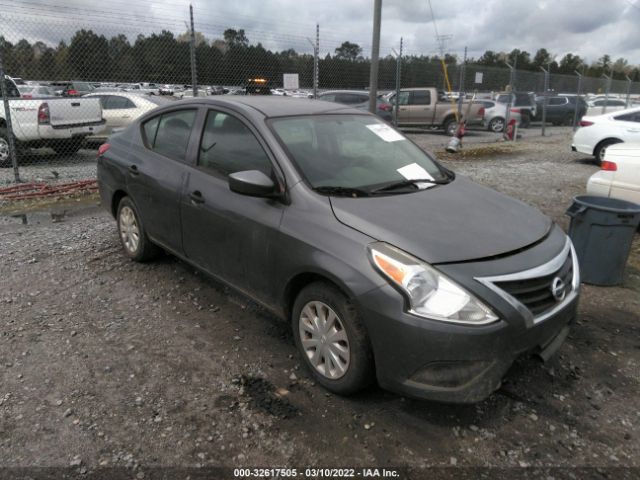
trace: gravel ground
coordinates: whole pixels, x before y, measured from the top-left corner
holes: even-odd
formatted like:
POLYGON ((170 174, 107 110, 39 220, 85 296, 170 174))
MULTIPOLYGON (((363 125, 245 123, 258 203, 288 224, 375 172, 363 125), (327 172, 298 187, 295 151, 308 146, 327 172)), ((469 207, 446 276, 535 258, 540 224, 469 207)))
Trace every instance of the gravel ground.
MULTIPOLYGON (((640 244, 636 240, 624 286, 608 288, 584 286, 578 322, 557 356, 546 365, 527 357, 516 363, 499 391, 478 405, 456 406, 407 399, 375 388, 354 397, 340 398, 315 385, 298 360, 288 325, 171 256, 143 265, 129 262, 121 252, 113 219, 93 204, 4 218, 0 222, 0 331, 0 467, 67 467, 67 473, 85 474, 116 466, 130 478, 151 478, 149 467, 254 466, 391 466, 412 468, 410 478, 423 478, 424 468, 443 467, 437 474, 453 478, 470 471, 459 467, 499 467, 511 470, 482 471, 490 478, 526 478, 638 478, 640 474, 640 397, 637 390, 640 379, 640 244)), ((456 171, 536 206, 567 228, 564 212, 572 196, 583 193, 586 180, 598 168, 589 160, 569 151, 569 130, 557 128, 545 139, 527 132, 517 148, 483 145, 491 154, 473 153, 472 143, 494 143, 495 135, 480 133, 467 137, 464 158, 441 158, 456 171)), ((448 139, 441 134, 411 134, 425 149, 440 152, 448 139)))

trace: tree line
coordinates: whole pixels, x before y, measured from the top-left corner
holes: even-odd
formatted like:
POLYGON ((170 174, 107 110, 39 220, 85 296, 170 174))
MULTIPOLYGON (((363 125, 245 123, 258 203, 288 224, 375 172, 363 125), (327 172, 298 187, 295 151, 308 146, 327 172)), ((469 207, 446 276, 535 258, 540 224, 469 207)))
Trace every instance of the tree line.
MULTIPOLYGON (((55 47, 40 41, 33 43, 23 39, 14 44, 0 36, 0 51, 6 73, 12 76, 36 80, 79 80, 101 82, 145 82, 187 84, 191 83, 190 55, 190 36, 188 32, 178 35, 166 30, 148 35, 139 34, 132 42, 123 34, 108 38, 91 30, 82 29, 75 32, 69 42, 61 41, 55 47)), ((300 73, 300 86, 308 88, 313 84, 313 55, 289 49, 278 51, 267 50, 261 43, 251 44, 244 30, 226 29, 221 39, 209 40, 200 32, 196 32, 195 51, 198 81, 202 85, 243 85, 248 78, 259 76, 267 79, 275 86, 282 85, 282 73, 300 73)), ((635 80, 640 80, 640 73, 637 66, 630 66, 625 59, 612 60, 608 54, 588 66, 578 55, 568 54, 557 62, 547 50, 542 48, 532 56, 527 52, 516 49, 509 53, 488 51, 478 58, 468 60, 468 72, 485 71, 485 87, 489 89, 503 88, 508 82, 508 73, 503 62, 508 61, 520 71, 539 72, 539 67, 543 66, 552 72, 573 75, 576 69, 588 76, 599 77, 604 73, 613 72, 613 78, 624 79, 627 74, 635 80)), ((369 59, 365 58, 359 45, 346 41, 329 54, 319 59, 319 84, 321 88, 366 88, 369 83, 369 59)), ((413 55, 402 57, 402 87, 431 85, 444 86, 444 77, 438 56, 413 55)), ((380 60, 380 89, 395 88, 396 58, 389 56, 380 60)), ((457 86, 457 70, 460 61, 456 56, 447 54, 444 59, 448 67, 452 85, 457 86)), ((534 74, 526 88, 534 90, 542 87, 534 74)), ((468 79, 464 86, 469 88, 473 79, 468 79)))

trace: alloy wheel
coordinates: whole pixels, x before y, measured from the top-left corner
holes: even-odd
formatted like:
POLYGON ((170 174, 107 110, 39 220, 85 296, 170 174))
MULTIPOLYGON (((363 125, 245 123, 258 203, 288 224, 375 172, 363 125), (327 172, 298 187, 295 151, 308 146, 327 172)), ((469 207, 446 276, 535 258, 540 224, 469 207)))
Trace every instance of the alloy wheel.
POLYGON ((7 140, 4 138, 0 137, 0 163, 3 163, 7 161, 9 157, 9 146, 7 140))
POLYGON ((350 363, 350 350, 348 337, 342 321, 334 310, 326 304, 320 301, 310 301, 303 307, 298 321, 300 338, 303 349, 312 367, 325 378, 332 380, 338 379, 346 374, 350 363))
POLYGON ((134 211, 129 206, 125 206, 120 209, 119 224, 120 235, 125 249, 132 255, 137 252, 140 242, 140 231, 134 211))

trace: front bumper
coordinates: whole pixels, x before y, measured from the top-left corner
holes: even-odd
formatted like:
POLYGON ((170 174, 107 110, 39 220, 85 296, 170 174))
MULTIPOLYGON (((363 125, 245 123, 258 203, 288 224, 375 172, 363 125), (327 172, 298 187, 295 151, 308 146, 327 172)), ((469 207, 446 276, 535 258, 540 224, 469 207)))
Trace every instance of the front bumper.
MULTIPOLYGON (((550 315, 538 322, 532 321, 493 291, 480 284, 473 289, 483 299, 489 302, 501 319, 493 324, 478 326, 462 325, 425 319, 407 313, 403 296, 390 285, 382 286, 360 297, 358 303, 373 345, 378 382, 381 387, 409 396, 451 403, 473 403, 483 400, 499 387, 504 376, 517 357, 527 352, 537 353, 544 358, 549 358, 559 348, 576 316, 578 300, 578 289, 550 315)), ((457 267, 474 270, 475 264, 465 264, 457 267)), ((530 250, 544 250, 544 246, 537 246, 530 250)), ((489 262, 500 264, 506 260, 505 259, 489 262)))

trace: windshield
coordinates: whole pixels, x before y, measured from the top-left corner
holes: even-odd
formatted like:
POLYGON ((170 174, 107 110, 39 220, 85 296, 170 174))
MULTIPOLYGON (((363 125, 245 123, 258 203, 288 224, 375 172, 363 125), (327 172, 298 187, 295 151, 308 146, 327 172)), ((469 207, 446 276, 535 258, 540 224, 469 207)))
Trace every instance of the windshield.
POLYGON ((444 181, 448 179, 447 173, 436 164, 427 154, 401 134, 385 123, 371 116, 359 115, 319 115, 313 116, 290 117, 272 120, 271 124, 274 131, 312 187, 336 187, 365 189, 389 183, 417 179, 431 179, 437 181, 444 181))

